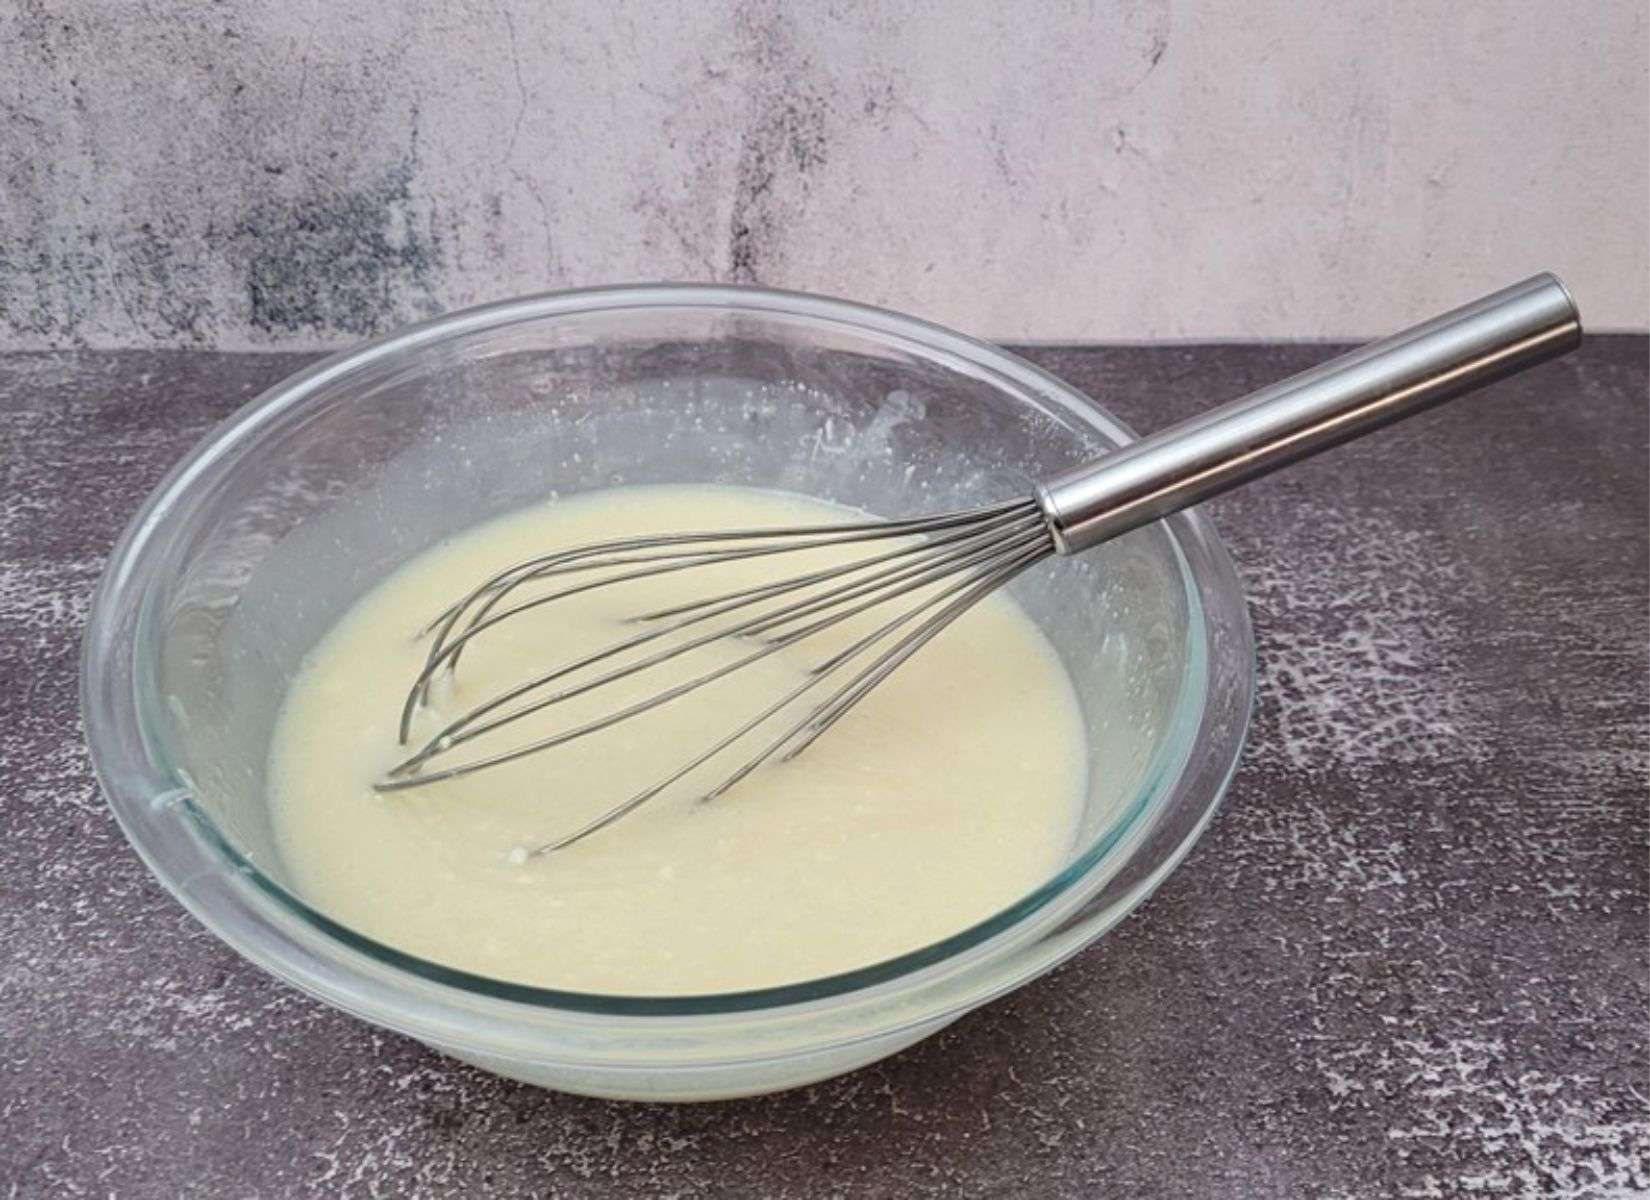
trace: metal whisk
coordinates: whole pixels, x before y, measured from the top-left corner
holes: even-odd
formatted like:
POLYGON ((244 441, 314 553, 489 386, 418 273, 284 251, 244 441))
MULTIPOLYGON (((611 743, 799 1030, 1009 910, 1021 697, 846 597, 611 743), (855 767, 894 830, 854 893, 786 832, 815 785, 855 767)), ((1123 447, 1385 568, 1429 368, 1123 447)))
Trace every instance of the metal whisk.
POLYGON ((916 652, 994 590, 1046 557, 1075 554, 1287 464, 1571 350, 1581 341, 1580 314, 1557 278, 1545 273, 1122 448, 1047 481, 1023 499, 917 519, 626 538, 546 553, 495 573, 435 618, 427 630, 430 650, 404 701, 398 733, 404 746, 438 676, 456 669, 467 646, 507 620, 578 593, 745 560, 807 561, 809 552, 827 551, 825 564, 637 615, 634 634, 533 676, 449 722, 375 785, 383 792, 426 786, 541 753, 681 699, 747 666, 868 614, 873 626, 811 668, 802 682, 669 775, 532 853, 543 854, 575 843, 625 816, 714 759, 724 764, 706 799, 720 795, 770 760, 796 757, 916 652), (495 735, 526 717, 645 674, 701 647, 732 640, 741 651, 733 660, 577 724, 517 745, 495 735), (521 589, 547 582, 550 590, 530 595, 521 589))

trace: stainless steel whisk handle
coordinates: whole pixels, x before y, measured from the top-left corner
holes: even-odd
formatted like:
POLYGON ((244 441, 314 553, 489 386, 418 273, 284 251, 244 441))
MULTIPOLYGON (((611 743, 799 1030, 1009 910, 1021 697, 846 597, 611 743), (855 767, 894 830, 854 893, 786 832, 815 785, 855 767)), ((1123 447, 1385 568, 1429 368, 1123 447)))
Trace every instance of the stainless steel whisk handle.
POLYGON ((1574 349, 1581 340, 1580 316, 1572 297, 1555 276, 1544 273, 1149 436, 1042 484, 1036 492, 1061 554, 1076 553, 1313 454, 1574 349))

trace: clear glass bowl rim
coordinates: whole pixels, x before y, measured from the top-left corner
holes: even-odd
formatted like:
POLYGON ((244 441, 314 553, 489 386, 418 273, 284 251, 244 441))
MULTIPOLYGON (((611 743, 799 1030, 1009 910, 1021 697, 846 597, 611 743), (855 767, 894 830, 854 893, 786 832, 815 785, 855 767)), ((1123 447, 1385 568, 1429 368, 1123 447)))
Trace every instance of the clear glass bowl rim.
POLYGON ((490 303, 416 323, 324 358, 268 388, 217 425, 157 484, 115 545, 92 600, 82 652, 81 695, 87 742, 99 782, 126 836, 163 885, 210 930, 264 970, 348 1012, 429 1039, 533 1055, 549 1049, 542 1036, 559 1028, 712 1026, 735 1018, 745 1030, 756 1016, 801 1032, 823 1005, 836 1018, 852 1003, 869 1019, 852 1038, 833 1037, 833 1045, 942 1019, 1017 987, 1094 941, 1142 902, 1189 850, 1213 815, 1242 750, 1252 694, 1252 638, 1236 570, 1205 517, 1190 511, 1166 520, 1188 597, 1190 636, 1201 640, 1209 605, 1220 604, 1244 655, 1240 720, 1215 743, 1199 746, 1218 785, 1201 798, 1184 795, 1193 741, 1203 742, 1201 687, 1183 686, 1176 732, 1167 736, 1126 821, 1028 896, 982 922, 927 947, 847 973, 780 987, 679 997, 599 995, 520 985, 448 968, 374 941, 320 914, 246 860, 190 801, 188 787, 142 729, 142 708, 121 681, 141 670, 141 635, 119 637, 118 613, 142 604, 154 585, 169 520, 209 478, 228 471, 259 433, 335 380, 391 356, 411 354, 450 339, 526 321, 605 310, 687 307, 809 319, 909 347, 1035 391, 1120 444, 1135 439, 1132 431, 1083 393, 1009 351, 920 319, 838 298, 737 285, 641 284, 553 292, 490 303), (1136 887, 1118 902, 1039 942, 1033 955, 1010 937, 1020 925, 1091 875, 1119 845, 1176 800, 1203 804, 1196 820, 1136 887), (1011 973, 992 970, 994 956, 1016 955, 1011 973), (1192 546, 1206 570, 1195 574, 1185 552, 1192 546), (192 814, 182 823, 169 810, 179 803, 192 814), (210 890, 189 886, 210 877, 210 890))

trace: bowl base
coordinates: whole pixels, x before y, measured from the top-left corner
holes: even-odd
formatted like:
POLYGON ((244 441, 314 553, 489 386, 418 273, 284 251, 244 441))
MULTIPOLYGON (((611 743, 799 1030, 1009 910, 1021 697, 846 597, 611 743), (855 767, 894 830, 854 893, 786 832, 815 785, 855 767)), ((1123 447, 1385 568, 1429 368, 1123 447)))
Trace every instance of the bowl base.
POLYGON ((896 1053, 941 1030, 957 1018, 951 1017, 896 1034, 860 1041, 825 1052, 766 1061, 683 1067, 580 1066, 495 1056, 470 1049, 425 1043, 436 1051, 502 1077, 552 1090, 599 1099, 667 1103, 713 1102, 769 1094, 804 1086, 850 1072, 896 1053))

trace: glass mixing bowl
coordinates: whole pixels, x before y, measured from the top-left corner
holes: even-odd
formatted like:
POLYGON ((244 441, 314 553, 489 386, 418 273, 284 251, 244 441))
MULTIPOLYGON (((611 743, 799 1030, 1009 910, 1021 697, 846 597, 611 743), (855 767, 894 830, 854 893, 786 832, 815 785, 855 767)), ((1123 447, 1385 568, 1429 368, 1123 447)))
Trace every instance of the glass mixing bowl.
POLYGON ((488 305, 418 325, 318 363, 261 395, 219 427, 155 489, 114 550, 91 610, 81 681, 87 736, 99 779, 128 838, 164 885, 202 922, 252 962, 330 1004, 505 1076, 607 1098, 704 1099, 778 1090, 837 1074, 894 1052, 1051 968, 1106 932, 1160 883, 1206 824, 1236 765, 1253 690, 1250 630, 1233 566, 1205 520, 1185 513, 1075 558, 1049 561, 1011 587, 1057 648, 1078 690, 1092 742, 1086 819, 1062 870, 1009 908, 932 946, 846 974, 760 991, 675 997, 581 994, 515 985, 426 962, 345 928, 295 894, 273 845, 263 779, 270 732, 287 685, 305 652, 348 605, 401 562, 446 535, 549 496, 625 484, 717 482, 796 491, 893 517, 1030 495, 1033 481, 1131 440, 1130 432, 1086 397, 1011 354, 918 320, 836 300, 746 288, 645 286, 555 294, 488 305))

